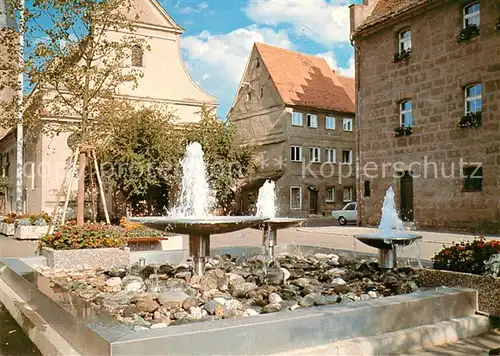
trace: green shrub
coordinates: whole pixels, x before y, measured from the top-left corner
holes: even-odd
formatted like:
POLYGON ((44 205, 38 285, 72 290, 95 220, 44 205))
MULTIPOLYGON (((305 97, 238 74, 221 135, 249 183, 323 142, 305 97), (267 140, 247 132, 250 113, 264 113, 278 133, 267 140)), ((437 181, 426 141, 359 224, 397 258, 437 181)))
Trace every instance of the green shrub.
POLYGON ((41 247, 49 247, 57 250, 78 249, 108 248, 113 247, 122 247, 126 245, 126 241, 123 234, 123 229, 102 224, 86 224, 80 227, 73 222, 60 226, 51 234, 47 234, 41 238, 41 247))
POLYGON ((478 274, 485 274, 485 262, 489 260, 492 256, 500 252, 500 240, 494 240, 486 241, 484 237, 474 238, 474 241, 464 241, 460 243, 456 243, 450 247, 442 246, 445 247, 432 258, 434 269, 446 270, 460 272, 478 274))

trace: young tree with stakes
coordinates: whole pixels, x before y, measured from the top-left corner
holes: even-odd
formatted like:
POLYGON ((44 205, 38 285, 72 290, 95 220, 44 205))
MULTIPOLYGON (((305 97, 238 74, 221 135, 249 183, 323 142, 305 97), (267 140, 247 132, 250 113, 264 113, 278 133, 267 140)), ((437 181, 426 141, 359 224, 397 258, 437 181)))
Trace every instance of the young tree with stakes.
MULTIPOLYGON (((124 85, 137 86, 141 73, 131 68, 127 61, 133 48, 137 46, 148 49, 144 39, 134 36, 133 0, 84 0, 72 1, 50 0, 35 0, 24 11, 24 26, 18 30, 24 31, 27 44, 23 70, 31 92, 26 96, 20 109, 16 100, 4 102, 0 117, 0 127, 13 127, 16 123, 16 112, 23 110, 23 124, 28 135, 36 137, 42 132, 52 134, 64 131, 74 133, 79 150, 77 212, 77 224, 82 225, 84 221, 85 187, 85 173, 87 156, 94 143, 100 141, 102 133, 98 131, 100 116, 113 114, 119 116, 119 111, 112 108, 120 108, 122 98, 117 96, 117 89, 124 85), (111 38, 110 33, 125 33, 117 38, 111 38)), ((22 9, 20 0, 10 0, 12 10, 18 14, 22 9)))

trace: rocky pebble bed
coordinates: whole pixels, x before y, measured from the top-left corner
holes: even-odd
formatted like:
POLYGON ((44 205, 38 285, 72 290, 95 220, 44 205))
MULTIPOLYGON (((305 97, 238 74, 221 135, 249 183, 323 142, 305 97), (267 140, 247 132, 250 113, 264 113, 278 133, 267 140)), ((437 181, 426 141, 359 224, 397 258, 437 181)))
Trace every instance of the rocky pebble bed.
POLYGON ((381 270, 376 262, 359 260, 351 256, 340 256, 332 254, 317 254, 309 256, 282 254, 271 260, 265 256, 234 258, 228 255, 208 259, 204 277, 194 276, 192 264, 187 263, 174 266, 169 264, 125 267, 106 270, 93 270, 80 266, 72 270, 54 269, 40 266, 39 271, 53 282, 90 302, 123 323, 131 325, 137 330, 148 328, 157 328, 209 320, 256 316, 261 314, 341 303, 349 303, 414 292, 419 289, 419 274, 411 268, 402 268, 394 270, 381 270))

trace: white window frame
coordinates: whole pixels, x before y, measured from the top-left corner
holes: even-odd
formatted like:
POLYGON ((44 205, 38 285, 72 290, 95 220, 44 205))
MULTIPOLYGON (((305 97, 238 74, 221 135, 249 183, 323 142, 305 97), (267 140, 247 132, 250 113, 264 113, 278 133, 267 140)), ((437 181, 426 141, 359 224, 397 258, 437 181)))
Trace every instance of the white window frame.
POLYGON ((329 187, 327 187, 325 193, 325 202, 330 203, 336 202, 335 201, 335 187, 333 186, 329 187), (328 196, 328 193, 331 189, 332 193, 331 200, 328 196))
POLYGON ((482 84, 480 83, 475 83, 477 84, 470 85, 465 88, 464 92, 464 96, 465 100, 464 105, 465 114, 478 112, 482 111, 482 84), (478 95, 468 96, 468 90, 478 86, 480 86, 480 94, 478 95), (468 104, 472 102, 476 103, 475 104, 475 110, 473 111, 469 111, 468 108, 468 104), (478 101, 480 104, 481 109, 478 110, 477 107, 478 101))
POLYGON ((297 112, 292 112, 292 126, 303 126, 303 113, 297 112))
POLYGON ((476 24, 479 28, 480 24, 480 3, 481 2, 477 1, 472 3, 465 6, 464 5, 463 12, 463 26, 464 30, 466 28, 468 23, 476 24), (466 11, 470 8, 474 8, 476 5, 478 9, 473 12, 469 13, 466 11), (477 19, 477 21, 469 21, 472 19, 477 19))
POLYGON ((302 162, 302 146, 295 145, 291 145, 290 148, 290 161, 293 162, 302 162), (292 154, 292 149, 297 149, 298 147, 299 155, 299 159, 293 159, 292 154))
POLYGON ((343 121, 343 130, 345 131, 352 132, 353 130, 353 119, 351 118, 344 118, 343 121))
POLYGON ((413 116, 412 112, 413 104, 411 99, 407 100, 401 101, 399 105, 400 113, 400 126, 411 127, 412 127, 413 123, 413 116), (406 122, 405 124, 405 119, 409 114, 410 119, 409 126, 406 122), (410 104, 410 108, 408 109, 404 109, 404 105, 405 103, 409 103, 410 104))
POLYGON ((309 151, 310 155, 309 153, 310 162, 315 163, 320 163, 321 161, 321 148, 317 147, 310 147, 309 151), (316 154, 313 153, 315 152, 316 154), (314 158, 316 159, 313 159, 314 158))
POLYGON ((308 113, 307 115, 306 113, 306 123, 307 127, 312 128, 317 128, 318 121, 317 116, 318 115, 308 113), (309 120, 310 119, 312 120, 309 120))
POLYGON ((325 158, 325 162, 330 163, 336 163, 336 149, 332 148, 326 148, 325 153, 326 151, 325 158), (334 154, 329 154, 332 153, 334 154))
POLYGON ((290 197, 290 210, 302 210, 302 187, 300 186, 290 186, 289 199, 290 197), (292 198, 292 190, 295 189, 299 189, 299 207, 293 207, 292 202, 295 200, 293 199, 292 198))
POLYGON ((407 49, 411 51, 412 45, 411 33, 411 29, 408 28, 398 33, 400 34, 398 35, 399 49, 399 53, 403 52, 403 50, 407 51, 407 49), (404 35, 408 34, 408 36, 404 35))
POLYGON ((336 128, 336 118, 331 116, 326 116, 325 121, 325 128, 329 130, 335 130, 336 128), (329 125, 332 127, 329 127, 328 122, 333 123, 333 125, 329 125))
POLYGON ((353 187, 344 187, 343 190, 343 202, 345 203, 349 202, 353 202, 354 191, 353 187), (347 200, 346 197, 346 191, 348 191, 349 198, 347 200))
POLYGON ((352 164, 353 156, 353 150, 345 149, 343 149, 342 152, 342 164, 352 164), (343 153, 345 152, 349 152, 349 162, 344 162, 344 157, 343 153))

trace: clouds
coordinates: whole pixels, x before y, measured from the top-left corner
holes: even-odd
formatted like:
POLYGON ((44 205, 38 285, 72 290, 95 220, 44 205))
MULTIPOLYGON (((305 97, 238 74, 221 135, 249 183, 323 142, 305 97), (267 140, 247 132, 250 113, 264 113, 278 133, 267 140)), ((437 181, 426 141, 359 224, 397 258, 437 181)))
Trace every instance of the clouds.
MULTIPOLYGON (((181 8, 180 9, 178 12, 182 14, 190 14, 202 12, 204 10, 208 8, 208 4, 204 1, 200 3, 193 7, 189 6, 181 8)), ((175 6, 179 8, 180 2, 175 6)))
MULTIPOLYGON (((203 88, 216 97, 219 104, 218 115, 225 115, 232 101, 254 43, 261 42, 279 47, 317 55, 326 59, 331 68, 338 70, 346 76, 354 76, 354 66, 349 38, 349 10, 346 0, 248 0, 241 9, 240 4, 230 11, 220 3, 210 2, 210 8, 217 20, 224 21, 224 26, 212 25, 208 23, 201 28, 207 29, 195 35, 181 36, 181 46, 184 60, 192 76, 203 88), (225 28, 220 32, 209 31, 211 28, 225 28), (251 25, 240 25, 250 21, 251 25), (222 17, 230 13, 230 18, 222 17)), ((195 23, 205 24, 201 17, 208 13, 207 2, 190 2, 189 6, 182 8, 183 3, 179 2, 178 8, 182 14, 192 14, 195 23)))
POLYGON ((340 71, 340 74, 346 76, 350 77, 354 77, 355 70, 354 61, 354 56, 352 55, 346 63, 342 65, 339 64, 335 54, 333 51, 323 52, 315 55, 325 59, 332 70, 340 71))
POLYGON ((244 10, 248 17, 256 23, 269 26, 286 25, 290 25, 297 36, 304 36, 314 41, 327 46, 340 42, 349 41, 349 10, 347 1, 331 0, 332 1, 320 0, 313 1, 295 0, 250 0, 244 10))
POLYGON ((233 87, 239 82, 247 60, 254 42, 260 42, 278 46, 284 48, 292 48, 292 43, 289 38, 287 31, 283 30, 276 30, 269 28, 261 28, 256 25, 252 25, 245 28, 240 28, 225 34, 212 34, 206 30, 195 36, 187 36, 182 38, 181 43, 185 60, 196 72, 203 68, 204 72, 199 76, 195 75, 195 77, 218 80, 219 84, 226 82, 233 87))

